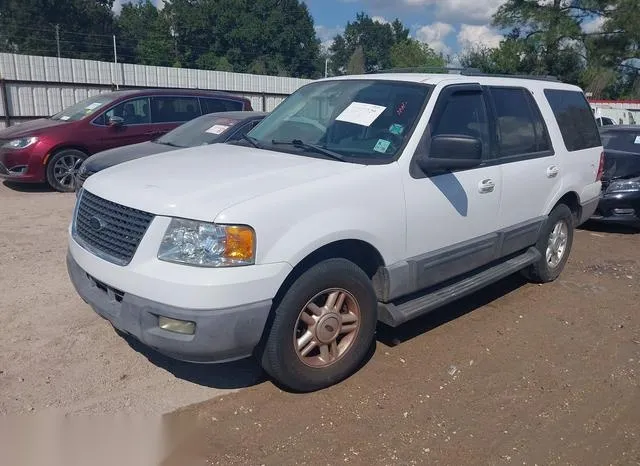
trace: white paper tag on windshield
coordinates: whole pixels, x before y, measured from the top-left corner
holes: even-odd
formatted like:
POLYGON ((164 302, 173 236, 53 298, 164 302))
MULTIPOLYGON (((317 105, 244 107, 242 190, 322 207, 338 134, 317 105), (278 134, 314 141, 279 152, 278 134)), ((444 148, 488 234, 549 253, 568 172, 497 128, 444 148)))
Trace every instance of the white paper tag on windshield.
POLYGON ((97 103, 93 103, 85 107, 86 110, 93 110, 101 106, 102 104, 98 102, 97 103))
POLYGON ((61 119, 59 120, 66 121, 70 119, 70 116, 63 116, 59 118, 61 119))
POLYGON ((634 143, 635 144, 640 144, 640 136, 636 136, 634 143))
POLYGON ((215 125, 205 131, 208 133, 214 134, 218 135, 221 134, 229 128, 229 126, 221 125, 215 125))
POLYGON ((338 121, 342 121, 368 127, 386 110, 386 107, 376 105, 357 102, 353 102, 335 119, 338 121))

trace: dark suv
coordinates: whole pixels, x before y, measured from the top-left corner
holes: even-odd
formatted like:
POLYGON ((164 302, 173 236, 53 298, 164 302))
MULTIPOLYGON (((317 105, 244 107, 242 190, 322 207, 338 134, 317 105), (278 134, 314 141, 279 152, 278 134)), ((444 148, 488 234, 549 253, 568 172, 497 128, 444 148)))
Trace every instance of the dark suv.
POLYGON ((148 141, 159 137, 185 122, 204 114, 228 111, 252 111, 251 102, 245 98, 220 92, 179 89, 165 90, 131 90, 110 92, 96 95, 76 104, 49 118, 35 120, 0 130, 0 178, 18 182, 46 182, 55 190, 65 192, 74 191, 75 171, 88 156, 111 148, 148 141))

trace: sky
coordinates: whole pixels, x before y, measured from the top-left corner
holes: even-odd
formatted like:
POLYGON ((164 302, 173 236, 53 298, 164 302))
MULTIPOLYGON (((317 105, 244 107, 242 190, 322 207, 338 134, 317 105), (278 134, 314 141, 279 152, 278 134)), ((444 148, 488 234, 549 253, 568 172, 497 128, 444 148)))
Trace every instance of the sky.
MULTIPOLYGON (((342 33, 347 22, 355 19, 357 13, 364 12, 379 22, 391 22, 398 17, 411 32, 411 36, 426 43, 438 52, 454 56, 461 51, 473 45, 497 46, 503 36, 491 26, 491 17, 505 0, 305 0, 313 17, 317 34, 325 47, 330 46, 335 35, 342 33)), ((117 13, 122 3, 129 0, 115 0, 114 9, 117 13)), ((586 24, 585 29, 596 29, 600 24, 595 20, 592 24, 586 24)), ((162 7, 164 0, 152 0, 158 7, 162 7)))

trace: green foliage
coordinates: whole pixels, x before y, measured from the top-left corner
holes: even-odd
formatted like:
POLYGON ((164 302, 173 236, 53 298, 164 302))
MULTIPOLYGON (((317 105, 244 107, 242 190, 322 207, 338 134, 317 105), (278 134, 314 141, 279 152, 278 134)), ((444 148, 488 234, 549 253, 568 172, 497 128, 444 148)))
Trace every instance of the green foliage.
POLYGON ((391 63, 394 68, 432 67, 446 67, 446 61, 442 55, 437 53, 426 44, 410 38, 394 43, 391 49, 391 63))

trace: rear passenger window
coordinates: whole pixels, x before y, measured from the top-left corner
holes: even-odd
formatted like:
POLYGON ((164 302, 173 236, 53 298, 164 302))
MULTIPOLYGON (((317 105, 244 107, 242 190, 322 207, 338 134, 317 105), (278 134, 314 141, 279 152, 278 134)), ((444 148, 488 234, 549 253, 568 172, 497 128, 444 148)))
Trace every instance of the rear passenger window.
POLYGON ((569 151, 576 151, 601 146, 601 141, 597 125, 591 109, 583 93, 578 91, 556 90, 548 89, 544 91, 558 123, 565 145, 569 151))
POLYGON ((210 98, 200 98, 203 114, 215 113, 229 111, 239 111, 243 110, 244 106, 242 102, 231 100, 220 99, 210 98))
POLYGON ((537 105, 531 96, 526 90, 518 88, 490 88, 496 110, 497 126, 499 141, 499 156, 504 157, 541 152, 550 150, 549 138, 537 105))
POLYGON ((157 123, 182 122, 189 121, 201 115, 198 99, 194 97, 152 97, 151 102, 151 110, 152 122, 157 123))
POLYGON ((442 135, 466 135, 480 139, 483 143, 484 153, 488 150, 489 133, 488 122, 483 94, 479 92, 462 92, 453 94, 448 98, 446 106, 437 120, 431 136, 442 135))

